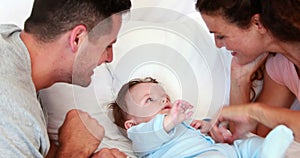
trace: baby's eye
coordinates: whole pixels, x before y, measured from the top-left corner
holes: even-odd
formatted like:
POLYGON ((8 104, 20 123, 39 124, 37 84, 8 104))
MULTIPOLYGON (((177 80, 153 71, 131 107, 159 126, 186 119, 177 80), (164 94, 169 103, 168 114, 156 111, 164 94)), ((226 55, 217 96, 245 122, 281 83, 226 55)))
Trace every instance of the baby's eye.
POLYGON ((148 103, 154 101, 154 99, 150 97, 146 99, 146 103, 148 103))

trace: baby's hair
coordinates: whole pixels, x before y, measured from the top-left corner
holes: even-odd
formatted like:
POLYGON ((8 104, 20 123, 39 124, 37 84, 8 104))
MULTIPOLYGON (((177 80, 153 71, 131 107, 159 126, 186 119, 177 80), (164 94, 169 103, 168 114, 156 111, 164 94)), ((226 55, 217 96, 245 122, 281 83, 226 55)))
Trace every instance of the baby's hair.
POLYGON ((112 111, 112 112, 114 119, 115 124, 120 127, 124 129, 126 129, 125 128, 124 124, 127 118, 126 118, 128 114, 126 111, 127 107, 125 99, 125 96, 130 89, 134 86, 138 84, 145 83, 158 83, 157 80, 150 77, 147 77, 143 79, 138 78, 131 80, 122 86, 119 92, 115 101, 115 102, 108 104, 108 108, 113 110, 112 111))

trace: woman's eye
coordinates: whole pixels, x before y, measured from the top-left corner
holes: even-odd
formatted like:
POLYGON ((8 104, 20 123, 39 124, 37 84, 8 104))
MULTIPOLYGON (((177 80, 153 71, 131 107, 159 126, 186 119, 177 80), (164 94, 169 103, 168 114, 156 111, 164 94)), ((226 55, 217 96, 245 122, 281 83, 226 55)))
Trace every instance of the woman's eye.
POLYGON ((225 38, 225 36, 221 35, 216 35, 216 39, 221 40, 225 38))

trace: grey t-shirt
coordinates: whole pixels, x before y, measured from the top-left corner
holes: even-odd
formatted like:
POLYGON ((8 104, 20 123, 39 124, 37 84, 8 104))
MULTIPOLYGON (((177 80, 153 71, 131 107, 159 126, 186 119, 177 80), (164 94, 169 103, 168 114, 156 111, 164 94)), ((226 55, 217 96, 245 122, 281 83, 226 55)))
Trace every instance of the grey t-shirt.
POLYGON ((37 99, 37 95, 31 75, 31 65, 29 53, 20 37, 21 30, 16 25, 0 25, 0 157, 44 157, 47 153, 50 146, 46 129, 46 123, 42 109, 37 99))

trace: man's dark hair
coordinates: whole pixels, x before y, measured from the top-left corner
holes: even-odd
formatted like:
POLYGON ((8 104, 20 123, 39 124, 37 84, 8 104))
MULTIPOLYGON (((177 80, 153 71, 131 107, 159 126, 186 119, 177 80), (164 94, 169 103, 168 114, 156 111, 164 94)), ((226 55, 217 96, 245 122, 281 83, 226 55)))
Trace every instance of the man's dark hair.
POLYGON ((88 31, 89 31, 101 21, 109 17, 113 14, 129 9, 131 6, 130 0, 35 0, 34 2, 32 11, 30 17, 26 21, 24 26, 24 30, 29 33, 34 34, 39 40, 46 41, 53 40, 59 35, 74 28, 77 25, 81 24, 86 26, 88 31))

